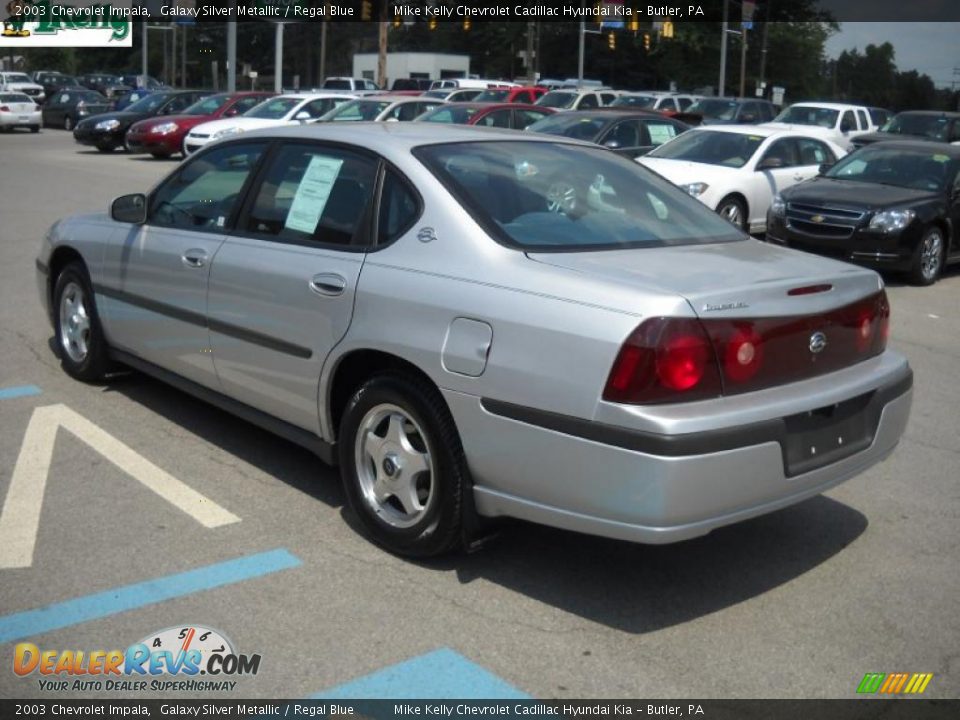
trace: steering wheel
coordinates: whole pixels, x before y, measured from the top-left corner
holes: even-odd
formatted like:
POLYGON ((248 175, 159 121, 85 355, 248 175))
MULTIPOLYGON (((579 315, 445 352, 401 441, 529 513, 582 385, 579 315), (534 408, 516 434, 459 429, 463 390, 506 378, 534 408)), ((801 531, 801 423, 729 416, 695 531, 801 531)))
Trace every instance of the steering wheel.
POLYGON ((174 225, 178 224, 174 219, 176 213, 185 217, 190 225, 194 225, 194 216, 189 212, 165 200, 161 200, 156 207, 156 213, 159 215, 162 211, 165 216, 163 220, 168 224, 174 225))
POLYGON ((582 201, 579 193, 573 182, 559 177, 554 177, 548 184, 545 200, 548 211, 572 217, 582 214, 582 201))

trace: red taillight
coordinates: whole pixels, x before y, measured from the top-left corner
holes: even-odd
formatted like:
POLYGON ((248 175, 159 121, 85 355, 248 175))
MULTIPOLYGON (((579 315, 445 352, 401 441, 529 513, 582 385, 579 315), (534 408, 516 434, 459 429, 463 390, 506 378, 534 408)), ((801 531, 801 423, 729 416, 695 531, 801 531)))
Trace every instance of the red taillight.
POLYGON ((0 112, 10 112, 10 108, 9 107, 4 105, 5 106, 0 106, 0 112))
POLYGON ((719 396, 721 391, 720 376, 712 346, 700 322, 693 318, 661 318, 647 319, 630 335, 620 350, 609 375, 603 396, 605 400, 623 403, 642 404, 693 400, 719 396))
POLYGON ((890 309, 883 290, 867 298, 822 314, 775 318, 727 319, 653 318, 643 322, 629 337, 622 347, 610 372, 603 396, 607 401, 636 404, 646 404, 686 401, 741 393, 801 380, 845 368, 884 352, 887 339, 890 309))

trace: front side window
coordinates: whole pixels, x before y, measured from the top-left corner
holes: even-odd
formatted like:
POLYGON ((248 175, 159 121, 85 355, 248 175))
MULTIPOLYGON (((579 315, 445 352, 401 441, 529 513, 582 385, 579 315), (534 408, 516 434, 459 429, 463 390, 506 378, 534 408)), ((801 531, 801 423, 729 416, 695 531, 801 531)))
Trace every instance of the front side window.
POLYGON ((761 162, 774 160, 777 164, 772 167, 792 167, 798 165, 797 148, 792 138, 785 138, 774 141, 766 150, 761 161, 761 162))
POLYGON ((291 144, 285 146, 275 155, 265 173, 248 216, 243 223, 244 231, 278 240, 344 246, 355 244, 373 194, 377 163, 366 156, 344 150, 305 144, 291 144))
POLYGON ((423 146, 413 152, 440 180, 493 238, 513 248, 538 251, 584 251, 732 241, 743 239, 737 229, 690 196, 634 162, 599 148, 548 142, 512 141, 484 141, 423 146))
POLYGON ((519 109, 515 111, 516 125, 516 129, 525 129, 534 123, 540 121, 549 115, 546 112, 529 109, 519 109))
POLYGON ((184 114, 189 115, 211 115, 217 111, 229 101, 229 95, 213 95, 199 100, 188 107, 184 110, 184 114))
POLYGON ((671 140, 679 134, 678 127, 673 123, 653 119, 644 121, 649 135, 649 144, 657 147, 671 140))
POLYGON ((239 199, 240 192, 263 151, 263 143, 243 143, 214 149, 189 162, 162 185, 155 193, 151 199, 148 223, 152 225, 205 232, 225 232, 224 228, 239 199))
POLYGON ((460 105, 445 105, 421 116, 418 120, 420 122, 432 122, 462 124, 467 124, 470 120, 479 110, 480 108, 460 105))
POLYGON ((352 100, 332 110, 321 118, 325 121, 370 121, 374 120, 391 105, 391 101, 363 100, 352 100))
POLYGON ((510 120, 511 110, 505 109, 490 112, 478 120, 475 124, 479 126, 510 128, 510 120))
POLYGON ((735 101, 731 101, 719 99, 703 99, 692 104, 688 111, 692 113, 698 114, 704 117, 719 120, 733 120, 738 110, 738 103, 735 101))

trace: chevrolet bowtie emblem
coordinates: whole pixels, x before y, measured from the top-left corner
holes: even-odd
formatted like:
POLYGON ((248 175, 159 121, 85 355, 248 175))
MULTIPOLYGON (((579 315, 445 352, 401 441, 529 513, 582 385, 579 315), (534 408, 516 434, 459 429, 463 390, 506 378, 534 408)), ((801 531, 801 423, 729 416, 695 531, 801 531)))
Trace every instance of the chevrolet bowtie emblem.
POLYGON ((826 218, 822 215, 818 214, 811 217, 811 221, 815 223, 822 223, 825 219, 826 218))

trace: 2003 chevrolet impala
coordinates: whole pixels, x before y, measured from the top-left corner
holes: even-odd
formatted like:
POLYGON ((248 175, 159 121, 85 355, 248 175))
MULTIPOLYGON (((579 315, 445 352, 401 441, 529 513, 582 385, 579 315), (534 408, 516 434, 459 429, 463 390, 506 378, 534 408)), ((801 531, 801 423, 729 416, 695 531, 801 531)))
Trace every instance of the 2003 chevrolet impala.
POLYGON ((310 126, 253 132, 211 145, 182 164, 150 192, 114 199, 109 214, 69 217, 51 227, 37 261, 40 294, 50 314, 64 370, 78 380, 98 380, 117 362, 154 375, 312 449, 326 462, 339 463, 349 504, 374 542, 402 555, 432 555, 457 547, 480 517, 510 516, 586 533, 657 544, 689 538, 820 493, 879 462, 892 451, 906 428, 912 397, 912 373, 904 358, 885 348, 890 309, 881 281, 873 271, 755 241, 643 167, 599 148, 562 139, 454 126, 364 123, 310 126))

